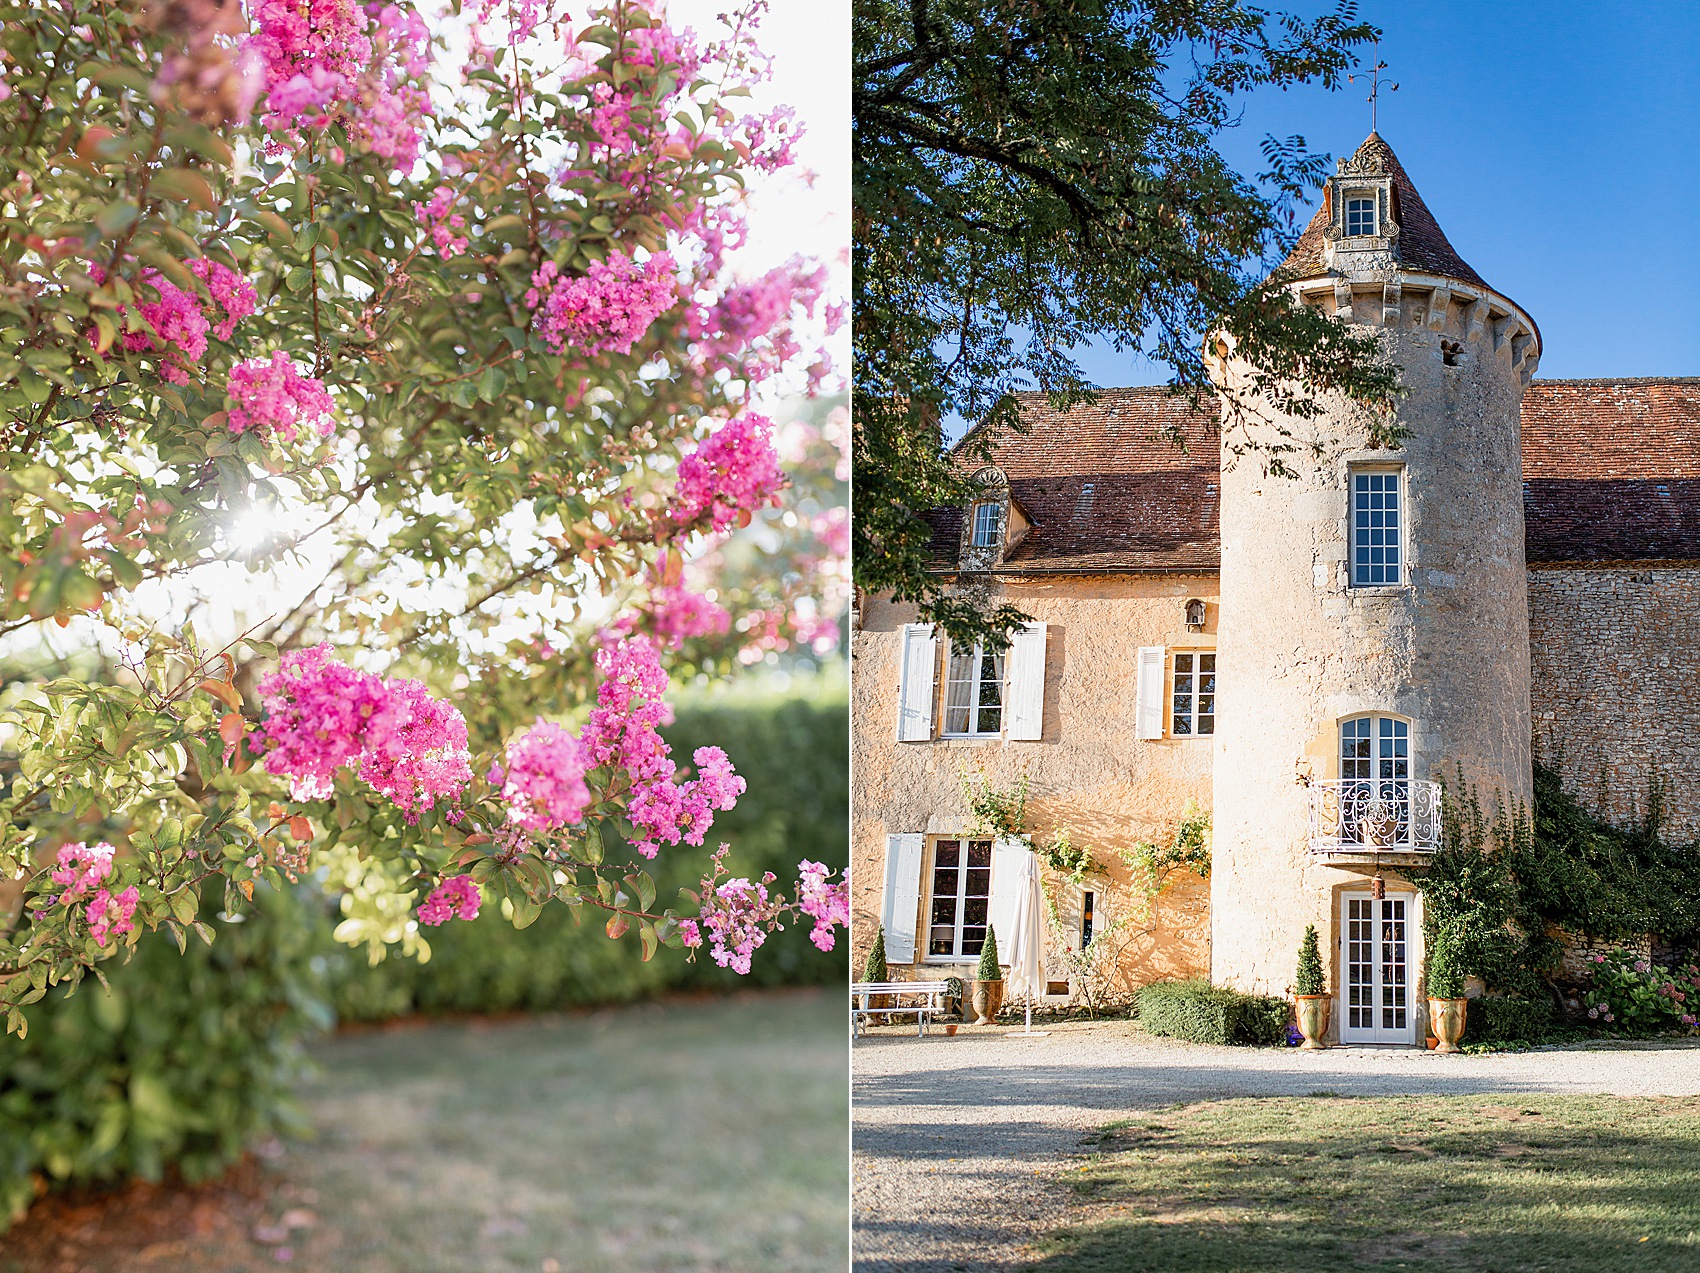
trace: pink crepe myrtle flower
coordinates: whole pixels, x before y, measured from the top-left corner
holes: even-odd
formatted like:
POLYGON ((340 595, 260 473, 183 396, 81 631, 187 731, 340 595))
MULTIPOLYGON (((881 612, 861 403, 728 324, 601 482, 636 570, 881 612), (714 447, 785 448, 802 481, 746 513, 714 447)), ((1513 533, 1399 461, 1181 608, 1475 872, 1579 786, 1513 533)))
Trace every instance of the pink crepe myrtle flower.
POLYGON ((712 600, 681 585, 661 585, 652 583, 650 590, 649 625, 657 638, 676 648, 688 639, 711 635, 723 635, 730 630, 731 613, 712 600))
POLYGON ((849 925, 849 887, 847 882, 828 883, 830 872, 822 863, 805 860, 799 863, 799 876, 797 892, 799 910, 815 920, 810 940, 823 952, 833 950, 835 943, 834 927, 849 925))
POLYGON ((456 917, 469 921, 477 918, 482 897, 477 885, 469 875, 459 875, 444 879, 417 908, 416 912, 419 923, 429 926, 438 926, 456 917))
POLYGON ((322 381, 313 376, 302 375, 283 351, 276 351, 269 360, 253 359, 233 367, 227 380, 228 428, 234 433, 254 431, 263 436, 277 436, 285 442, 293 442, 298 433, 315 432, 323 438, 334 431, 334 404, 322 381))
MULTIPOLYGON (((157 271, 148 268, 138 277, 137 297, 152 294, 153 300, 137 300, 136 310, 143 323, 143 329, 125 331, 121 338, 122 347, 131 352, 153 353, 160 356, 160 373, 170 384, 188 384, 188 367, 200 360, 206 352, 209 324, 198 296, 179 287, 157 271)), ((103 272, 96 271, 97 280, 105 278, 103 272)), ((119 306, 121 315, 126 307, 119 306)))
POLYGON ((332 794, 337 770, 355 766, 360 776, 415 821, 419 811, 456 798, 472 779, 465 719, 453 705, 431 696, 418 680, 383 680, 334 660, 328 642, 310 650, 285 653, 278 671, 260 682, 259 690, 267 715, 250 741, 268 772, 290 779, 293 799, 326 799, 332 794))
POLYGON ((110 843, 101 842, 91 846, 81 842, 62 845, 56 856, 56 867, 51 874, 52 882, 63 890, 55 900, 68 904, 90 893, 112 874, 115 849, 110 843))
POLYGON ((579 822, 590 797, 585 781, 585 748, 578 738, 553 722, 539 720, 529 731, 509 743, 505 752, 505 768, 501 770, 502 798, 508 807, 508 821, 530 831, 551 831, 579 822))
POLYGON ((466 221, 462 214, 451 211, 456 198, 456 192, 448 186, 441 185, 436 188, 428 202, 413 204, 414 211, 422 226, 427 228, 429 238, 444 259, 450 259, 465 252, 469 239, 454 232, 465 227, 466 221))
POLYGON ((359 776, 406 813, 432 809, 438 799, 453 800, 472 779, 466 722, 459 710, 446 701, 433 697, 421 681, 394 678, 383 683, 387 695, 382 707, 367 723, 359 776))
POLYGON ((105 888, 99 889, 90 900, 84 912, 91 936, 103 949, 109 937, 120 938, 136 930, 133 918, 139 899, 138 887, 131 885, 115 896, 105 888))
POLYGON ((188 268, 206 286, 213 301, 224 315, 211 330, 219 340, 230 340, 240 320, 253 314, 257 310, 258 298, 255 288, 247 278, 236 271, 211 258, 200 258, 190 262, 188 268))
POLYGON ((786 480, 773 447, 770 420, 753 413, 727 422, 680 462, 670 515, 679 524, 693 523, 708 513, 713 531, 722 532, 730 526, 739 511, 751 512, 769 505, 776 505, 786 480))
POLYGON ((568 346, 590 355, 606 351, 627 355, 659 316, 676 302, 678 291, 674 259, 667 253, 657 253, 640 263, 616 249, 605 262, 593 262, 583 276, 565 276, 551 260, 536 271, 524 301, 533 312, 539 337, 553 352, 560 353, 568 346))

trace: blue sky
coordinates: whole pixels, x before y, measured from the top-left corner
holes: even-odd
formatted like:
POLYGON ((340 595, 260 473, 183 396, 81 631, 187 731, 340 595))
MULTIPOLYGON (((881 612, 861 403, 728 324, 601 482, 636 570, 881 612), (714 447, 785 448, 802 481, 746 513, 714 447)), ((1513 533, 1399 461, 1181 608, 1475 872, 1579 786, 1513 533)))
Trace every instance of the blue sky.
MULTIPOLYGON (((1700 2, 1680 0, 1586 4, 1563 0, 1432 0, 1419 4, 1368 1, 1361 13, 1385 31, 1380 51, 1400 89, 1381 98, 1380 127, 1458 253, 1489 282, 1532 314, 1545 339, 1539 377, 1700 375, 1700 2)), ((1370 129, 1362 81, 1332 94, 1313 88, 1247 97, 1243 122, 1221 142, 1225 155, 1244 173, 1263 167, 1259 144, 1266 133, 1304 135, 1311 148, 1338 157, 1353 151, 1370 129)), ((1168 369, 1104 349, 1076 351, 1087 374, 1103 386, 1161 383, 1168 369)))

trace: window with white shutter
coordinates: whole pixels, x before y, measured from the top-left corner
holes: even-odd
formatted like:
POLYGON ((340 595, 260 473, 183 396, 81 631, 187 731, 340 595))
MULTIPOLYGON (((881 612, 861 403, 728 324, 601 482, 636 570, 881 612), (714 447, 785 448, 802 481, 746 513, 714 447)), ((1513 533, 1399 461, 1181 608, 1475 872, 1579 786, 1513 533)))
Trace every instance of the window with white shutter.
POLYGON ((1165 684, 1165 647, 1140 647, 1137 656, 1136 736, 1141 739, 1161 739, 1164 734, 1163 727, 1166 703, 1165 684))
POLYGON ((881 912, 888 963, 912 964, 915 960, 916 932, 924 838, 921 834, 887 835, 884 887, 881 912))
POLYGON ((1008 699, 1006 715, 1007 738, 1019 741, 1038 741, 1042 736, 1046 662, 1046 624, 1032 622, 1013 634, 1009 656, 1008 699))
POLYGON ((897 736, 899 741, 930 741, 933 733, 933 712, 938 643, 929 624, 909 624, 902 629, 899 675, 897 736))

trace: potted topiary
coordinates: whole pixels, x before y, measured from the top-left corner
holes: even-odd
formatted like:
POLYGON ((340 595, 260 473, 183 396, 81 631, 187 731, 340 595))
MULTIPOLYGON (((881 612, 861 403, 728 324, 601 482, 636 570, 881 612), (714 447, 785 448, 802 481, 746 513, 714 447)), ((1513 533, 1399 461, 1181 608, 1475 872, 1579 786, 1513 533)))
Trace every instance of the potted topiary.
POLYGON ((1327 1028, 1331 1000, 1327 993, 1316 926, 1308 924, 1300 947, 1295 983, 1298 1026, 1304 1037, 1302 1049, 1319 1050, 1327 1046, 1323 1040, 1327 1028))
POLYGON ((1004 988, 1001 969, 999 965, 995 930, 988 927, 986 939, 981 952, 976 978, 973 982, 973 1008, 977 1015, 975 1024, 984 1025, 993 1023, 993 1019, 1002 1006, 1004 988))
POLYGON ((1467 1000, 1464 996, 1464 976, 1457 959, 1456 942, 1451 930, 1443 929, 1436 936, 1428 960, 1427 989, 1431 1031, 1437 1039, 1436 1051, 1442 1053, 1456 1053, 1465 1028, 1467 1000))
MULTIPOLYGON (((883 926, 879 926, 864 966, 862 980, 867 983, 884 983, 890 981, 884 942, 883 926)), ((883 994, 868 995, 867 1007, 871 1009, 891 1007, 891 996, 883 994)), ((867 1019, 870 1024, 885 1024, 887 1018, 883 1015, 870 1015, 867 1019)))

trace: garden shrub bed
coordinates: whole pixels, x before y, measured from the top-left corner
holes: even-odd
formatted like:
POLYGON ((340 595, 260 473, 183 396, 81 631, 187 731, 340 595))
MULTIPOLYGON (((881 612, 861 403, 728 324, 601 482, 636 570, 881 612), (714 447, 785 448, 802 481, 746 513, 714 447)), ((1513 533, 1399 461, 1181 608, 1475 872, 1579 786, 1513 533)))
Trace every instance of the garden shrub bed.
POLYGON ((1463 1043, 1491 1045, 1538 1044, 1547 1040, 1554 1027, 1554 1010, 1551 1001, 1538 998, 1510 997, 1482 997, 1469 1001, 1463 1043))
POLYGON ((1204 979, 1155 982, 1140 989, 1137 995, 1137 1016, 1148 1033, 1216 1045, 1284 1045, 1292 1007, 1283 999, 1242 993, 1228 988, 1214 986, 1204 979))

